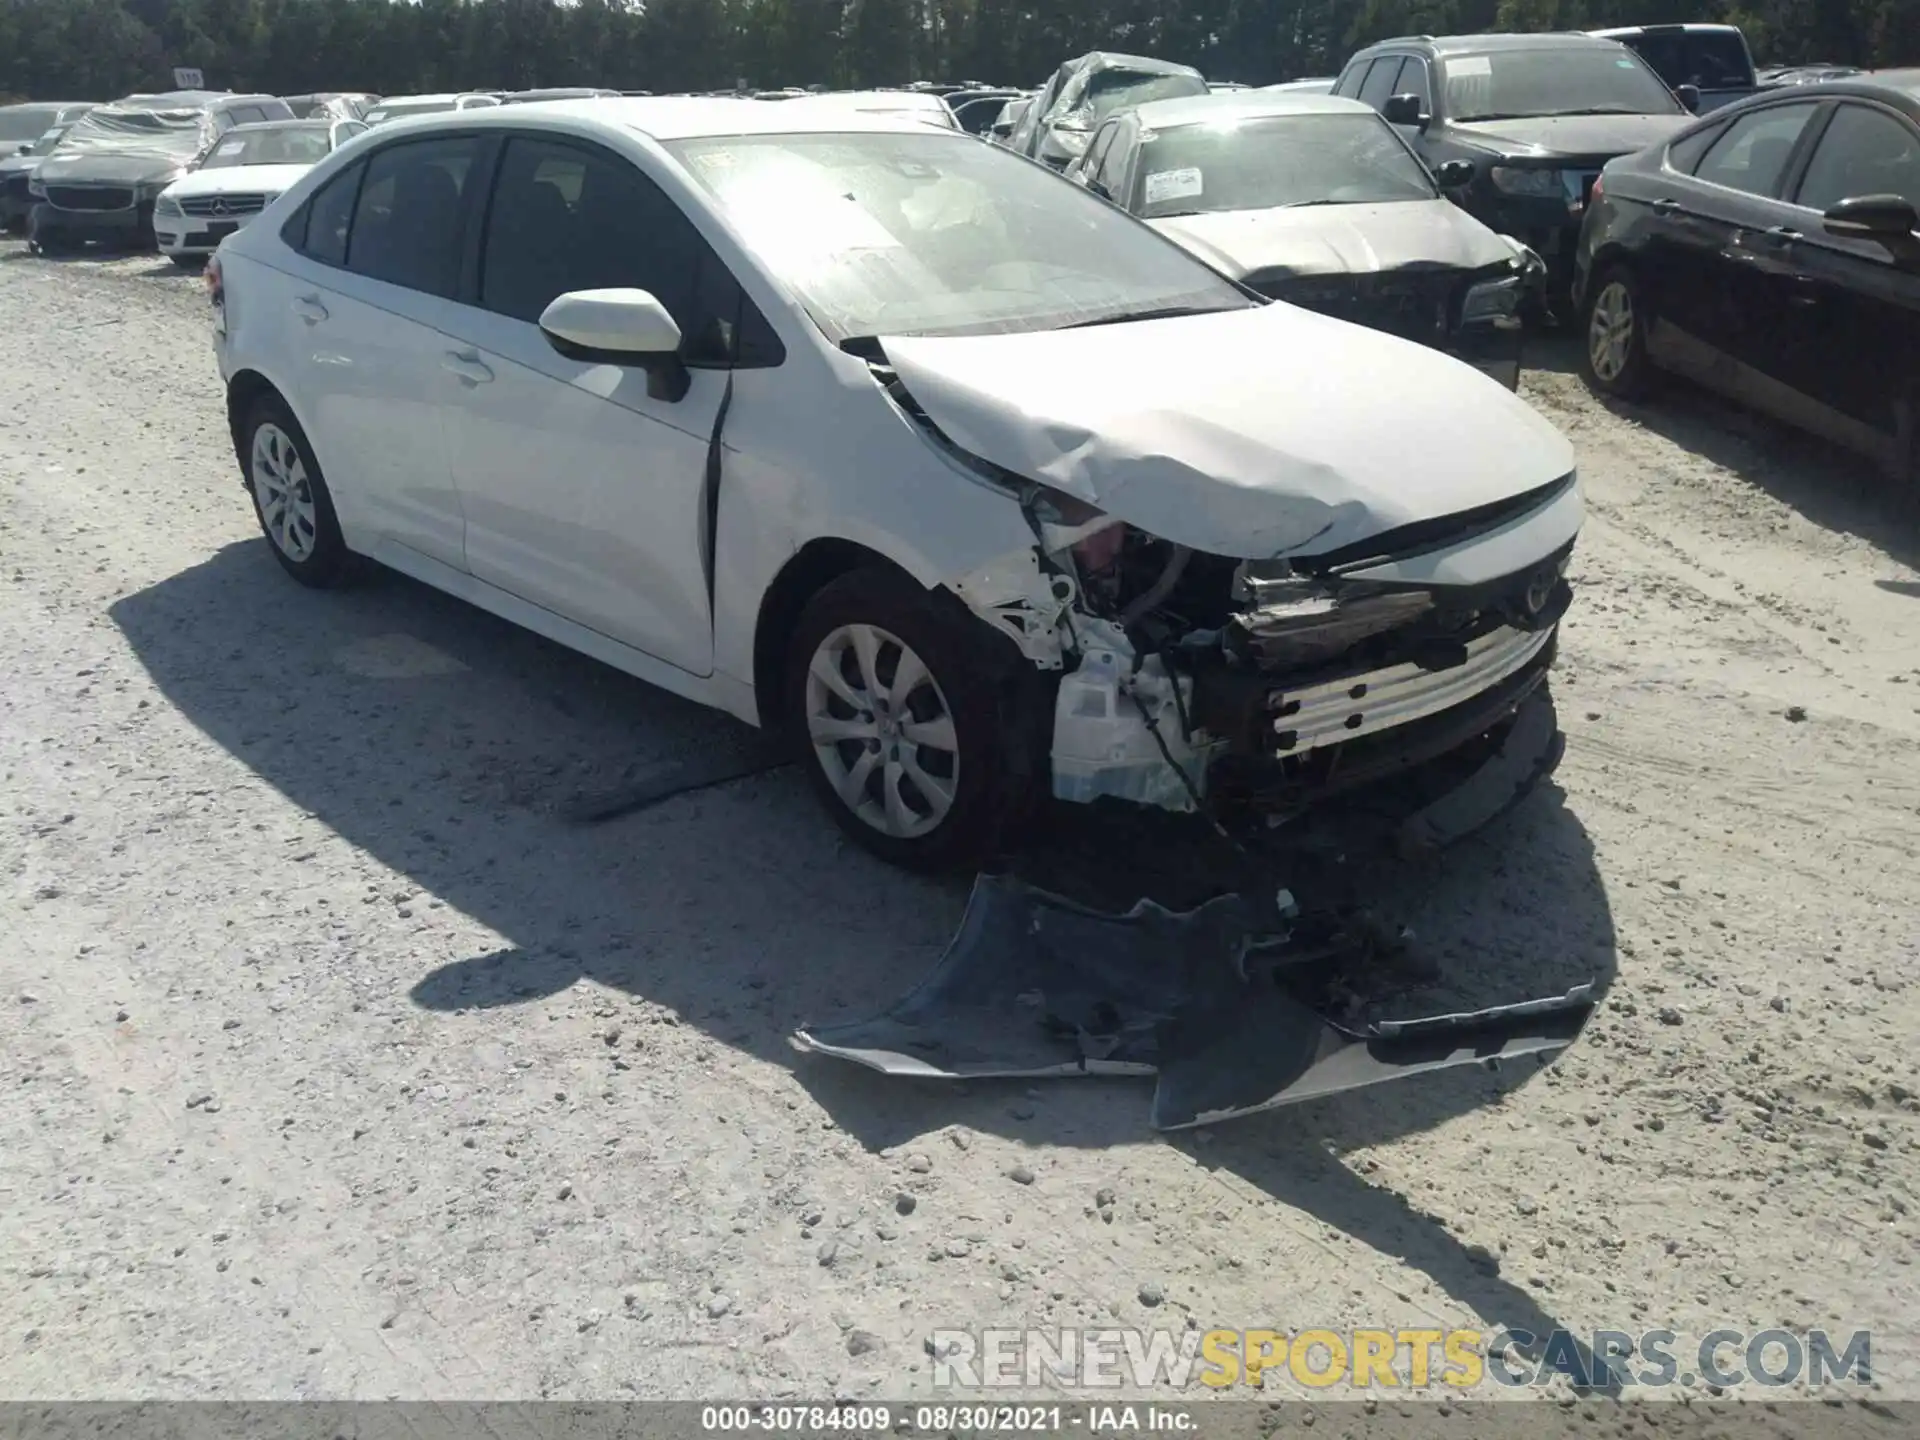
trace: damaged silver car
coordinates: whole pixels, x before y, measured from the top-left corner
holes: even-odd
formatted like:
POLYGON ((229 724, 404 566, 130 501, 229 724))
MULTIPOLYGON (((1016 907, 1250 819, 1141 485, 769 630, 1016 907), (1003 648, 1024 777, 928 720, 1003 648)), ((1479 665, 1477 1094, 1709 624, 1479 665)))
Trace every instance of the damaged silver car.
MULTIPOLYGON (((207 272, 214 338, 246 488, 275 559, 300 583, 330 587, 374 559, 681 695, 790 736, 825 804, 848 833, 888 861, 929 869, 975 864, 1001 850, 1043 799, 1204 814, 1223 830, 1290 821, 1319 802, 1454 757, 1473 780, 1408 819, 1403 841, 1445 840, 1513 798, 1558 759, 1559 732, 1543 699, 1582 508, 1569 442, 1503 385, 1434 349, 1258 297, 1206 267, 1169 239, 1048 170, 956 131, 798 103, 662 98, 513 106, 394 122, 333 153, 224 244, 207 272)), ((1285 1009, 1278 977, 1350 948, 1313 908, 1292 921, 1241 905, 1091 918, 1041 894, 983 882, 971 923, 908 1031, 810 1039, 837 1052, 937 1054, 957 996, 998 1016, 1017 1053, 973 1053, 980 1074, 1092 1063, 1160 1067, 1169 1124, 1419 1068, 1565 1043, 1526 1010, 1448 1019, 1418 1033, 1323 1029, 1310 995, 1285 1009), (1276 1014, 1308 1058, 1290 1077, 1220 1050, 1220 1026, 1182 1031, 1183 1016, 1276 1014), (1176 968, 1119 964, 1132 936, 1187 956, 1176 968), (1034 1062, 1021 1015, 1067 1056, 1034 1062), (1200 1079, 1176 1078, 1196 1043, 1200 1079)))

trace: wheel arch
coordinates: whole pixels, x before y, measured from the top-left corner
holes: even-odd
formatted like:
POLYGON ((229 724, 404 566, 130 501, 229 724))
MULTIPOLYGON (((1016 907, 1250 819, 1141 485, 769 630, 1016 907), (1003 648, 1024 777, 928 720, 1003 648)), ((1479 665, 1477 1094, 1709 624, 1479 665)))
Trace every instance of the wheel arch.
POLYGON ((755 704, 761 728, 776 729, 781 721, 786 651, 801 614, 809 600, 829 583, 854 570, 871 567, 888 569, 918 586, 922 583, 899 564, 864 544, 837 537, 820 537, 807 542, 788 559, 763 593, 755 621, 753 647, 753 675, 755 704))
MULTIPOLYGON (((293 411, 294 407, 284 392, 261 372, 250 368, 243 368, 236 371, 228 380, 226 402, 229 434, 236 458, 244 474, 249 463, 243 447, 243 427, 254 405, 263 397, 271 395, 293 411)), ((295 410, 296 422, 300 418, 295 410)))

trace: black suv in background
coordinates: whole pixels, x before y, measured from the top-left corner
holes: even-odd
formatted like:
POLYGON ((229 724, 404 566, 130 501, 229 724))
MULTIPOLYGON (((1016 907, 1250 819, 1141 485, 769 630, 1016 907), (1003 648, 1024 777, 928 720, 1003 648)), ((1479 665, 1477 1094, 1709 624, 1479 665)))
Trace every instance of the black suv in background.
POLYGON ((1473 166, 1472 180, 1448 193, 1481 222, 1532 247, 1548 265, 1548 298, 1555 310, 1568 313, 1575 248, 1591 183, 1607 161, 1663 140, 1692 120, 1688 107, 1636 53, 1613 41, 1567 31, 1562 33, 1406 37, 1383 41, 1358 52, 1344 67, 1333 93, 1371 104, 1395 125, 1436 174, 1449 161, 1467 161, 1473 166))

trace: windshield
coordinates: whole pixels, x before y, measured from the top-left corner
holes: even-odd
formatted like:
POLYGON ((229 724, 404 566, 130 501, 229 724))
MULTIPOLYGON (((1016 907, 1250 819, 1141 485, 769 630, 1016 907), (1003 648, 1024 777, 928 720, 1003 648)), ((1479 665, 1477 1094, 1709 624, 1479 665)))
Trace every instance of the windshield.
POLYGON ((206 143, 211 122, 205 111, 161 111, 102 109, 94 110, 73 124, 54 151, 61 160, 84 155, 127 155, 188 161, 198 156, 206 143))
POLYGON ((1482 56, 1451 56, 1442 60, 1444 117, 1457 122, 1593 113, 1686 114, 1664 83, 1633 52, 1606 43, 1550 48, 1505 50, 1482 56))
POLYGON ((369 124, 409 116, 450 111, 456 109, 456 101, 452 99, 431 100, 385 104, 370 111, 366 118, 369 124))
POLYGON ((1101 121, 1119 110, 1163 99, 1180 98, 1211 93, 1205 81, 1196 76, 1177 74, 1148 74, 1120 71, 1101 71, 1093 74, 1089 81, 1084 101, 1074 112, 1086 118, 1089 129, 1096 128, 1101 121))
POLYGON ((58 106, 0 106, 0 149, 11 154, 19 145, 40 138, 59 117, 58 106))
POLYGON ((1428 201, 1438 195, 1428 174, 1382 118, 1373 114, 1307 114, 1187 125, 1155 132, 1142 146, 1140 172, 1129 208, 1144 218, 1301 205, 1428 201))
POLYGON ((919 133, 797 134, 686 140, 668 145, 768 270, 792 289, 829 338, 1030 332, 1153 312, 1242 308, 1254 302, 1172 244, 1091 194, 999 148, 931 130, 919 133))
POLYGON ((1623 37, 1622 41, 1642 57, 1671 88, 1689 83, 1703 90, 1753 87, 1755 79, 1745 47, 1738 35, 1728 31, 1685 31, 1677 33, 1663 32, 1623 37))
POLYGON ((316 163, 329 153, 329 126, 324 125, 292 125, 269 129, 235 131, 224 138, 202 164, 201 169, 225 168, 243 166, 316 163))

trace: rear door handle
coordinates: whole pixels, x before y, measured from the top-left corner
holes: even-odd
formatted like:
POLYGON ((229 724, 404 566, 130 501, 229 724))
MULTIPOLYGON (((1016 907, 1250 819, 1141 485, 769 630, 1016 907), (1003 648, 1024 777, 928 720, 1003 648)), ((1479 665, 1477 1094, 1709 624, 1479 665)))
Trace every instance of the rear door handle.
POLYGON ((442 359, 442 368, 468 384, 477 385, 490 382, 495 378, 492 370, 478 359, 476 355, 448 352, 442 359))
POLYGON ((1765 233, 1769 238, 1779 243, 1789 244, 1804 238, 1803 233, 1790 227, 1782 225, 1769 227, 1765 233))
POLYGON ((324 321, 328 318, 328 312, 315 296, 297 297, 292 306, 295 313, 310 325, 324 321))

